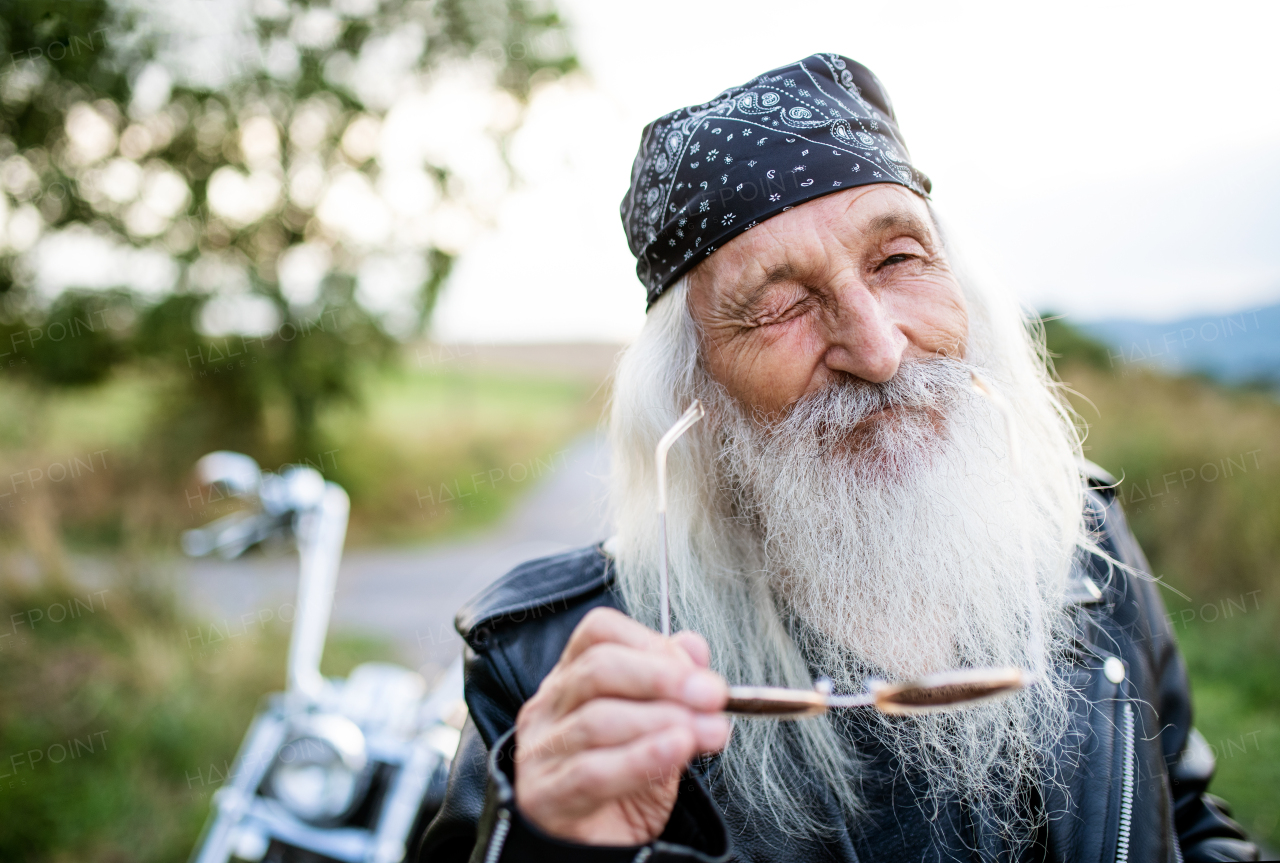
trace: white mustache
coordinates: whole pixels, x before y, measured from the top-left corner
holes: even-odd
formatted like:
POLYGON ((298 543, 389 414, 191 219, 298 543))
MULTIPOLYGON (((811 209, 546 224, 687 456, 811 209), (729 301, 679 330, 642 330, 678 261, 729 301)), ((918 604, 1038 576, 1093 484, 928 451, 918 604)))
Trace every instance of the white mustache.
POLYGON ((971 393, 970 364, 946 358, 904 360, 893 377, 883 382, 872 382, 849 376, 795 402, 778 421, 756 423, 768 437, 775 440, 811 440, 819 444, 828 444, 842 440, 858 426, 877 413, 891 409, 898 409, 919 414, 945 415, 971 393))

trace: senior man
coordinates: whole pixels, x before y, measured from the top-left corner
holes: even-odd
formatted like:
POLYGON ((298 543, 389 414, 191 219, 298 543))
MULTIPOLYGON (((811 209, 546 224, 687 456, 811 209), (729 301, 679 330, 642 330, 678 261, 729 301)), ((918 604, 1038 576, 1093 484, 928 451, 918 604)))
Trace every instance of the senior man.
POLYGON ((1192 726, 1188 684, 1155 584, 1110 489, 1114 481, 1082 460, 1079 434, 1047 371, 1042 346, 1015 303, 964 279, 927 200, 931 182, 911 164, 886 93, 869 70, 842 56, 822 53, 655 120, 645 131, 621 214, 650 303, 646 326, 619 363, 611 415, 615 536, 604 544, 519 566, 463 609, 456 622, 467 643, 468 720, 443 808, 425 835, 419 858, 432 861, 830 861, 959 860, 1152 861, 1257 859, 1220 800, 1206 794, 1214 759, 1192 726), (1036 683, 1012 697, 942 714, 900 717, 847 709, 800 721, 725 718, 729 683, 807 687, 821 675, 840 693, 950 669, 1010 665, 1032 672, 1036 683), (659 542, 654 457, 657 440, 696 397, 709 413, 671 452, 667 521, 673 636, 658 635, 659 542), (985 400, 973 391, 973 370, 997 394, 985 400))

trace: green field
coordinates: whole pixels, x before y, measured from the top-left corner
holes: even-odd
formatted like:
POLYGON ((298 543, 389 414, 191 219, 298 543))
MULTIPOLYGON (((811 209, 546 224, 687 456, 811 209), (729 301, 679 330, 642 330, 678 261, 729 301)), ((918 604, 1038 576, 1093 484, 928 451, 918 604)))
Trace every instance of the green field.
POLYGON ((459 370, 432 374, 402 372, 379 377, 367 388, 367 410, 332 414, 324 425, 336 451, 335 479, 347 488, 353 499, 352 541, 357 542, 402 542, 443 535, 491 523, 529 484, 563 466, 565 446, 597 424, 604 398, 593 381, 459 370))
MULTIPOLYGON (((295 460, 317 468, 350 491, 353 507, 349 543, 406 543, 449 535, 492 522, 533 481, 562 464, 565 445, 597 425, 604 398, 598 381, 588 376, 547 376, 442 364, 428 369, 394 368, 367 375, 359 404, 333 407, 319 419, 323 443, 295 460)), ((66 546, 84 551, 175 548, 179 532, 223 514, 229 504, 202 496, 189 469, 200 453, 174 432, 176 422, 167 414, 173 381, 129 370, 94 388, 46 392, 0 379, 0 478, 0 517, 0 549, 24 546, 42 556, 56 534, 66 546)), ((279 470, 281 458, 268 447, 254 454, 265 468, 279 470)), ((267 412, 268 440, 273 416, 267 412)))

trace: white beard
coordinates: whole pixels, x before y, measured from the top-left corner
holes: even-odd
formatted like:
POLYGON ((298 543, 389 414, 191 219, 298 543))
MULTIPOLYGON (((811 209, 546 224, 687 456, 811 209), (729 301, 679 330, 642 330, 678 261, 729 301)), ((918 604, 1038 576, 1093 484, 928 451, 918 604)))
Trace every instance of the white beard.
POLYGON ((876 721, 877 733, 904 765, 921 770, 935 795, 957 794, 987 812, 1009 836, 1024 833, 1029 825, 1008 823, 999 801, 1042 778, 1046 748, 1066 731, 1065 685, 1051 670, 1066 641, 1061 592, 1070 556, 1052 513, 1011 470, 1004 428, 992 406, 973 393, 967 365, 949 359, 905 362, 891 381, 878 385, 851 378, 801 400, 776 422, 749 418, 723 388, 703 376, 698 387, 713 419, 707 431, 719 438, 719 487, 732 496, 732 510, 756 536, 762 559, 758 562, 806 662, 843 692, 861 692, 869 676, 897 681, 957 667, 1015 666, 1038 673, 1036 686, 1007 700, 936 716, 876 721))

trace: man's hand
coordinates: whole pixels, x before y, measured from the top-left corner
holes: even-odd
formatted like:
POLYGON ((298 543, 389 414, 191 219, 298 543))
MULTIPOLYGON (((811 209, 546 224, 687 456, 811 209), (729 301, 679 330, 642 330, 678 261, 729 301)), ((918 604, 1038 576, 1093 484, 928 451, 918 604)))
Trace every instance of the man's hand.
POLYGON ((595 609, 575 629, 559 661, 516 717, 515 758, 516 800, 524 817, 551 836, 584 844, 637 846, 660 836, 674 807, 679 778, 693 756, 720 750, 728 740, 730 725, 722 711, 729 695, 726 682, 709 669, 709 647, 696 633, 682 632, 667 639, 613 609, 595 609))

